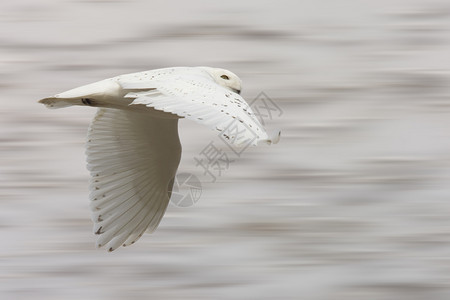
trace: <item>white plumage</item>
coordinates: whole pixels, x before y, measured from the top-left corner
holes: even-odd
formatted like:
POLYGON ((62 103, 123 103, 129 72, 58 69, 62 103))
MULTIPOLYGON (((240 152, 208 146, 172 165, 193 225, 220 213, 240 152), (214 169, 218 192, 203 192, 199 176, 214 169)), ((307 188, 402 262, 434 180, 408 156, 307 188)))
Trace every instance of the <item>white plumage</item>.
POLYGON ((255 145, 259 142, 275 143, 279 141, 280 131, 270 138, 249 106, 239 94, 241 89, 241 80, 234 74, 228 70, 205 67, 180 67, 154 70, 118 76, 70 90, 39 101, 51 109, 75 105, 85 105, 99 107, 98 111, 89 128, 86 149, 88 168, 91 174, 90 189, 91 208, 95 234, 99 235, 97 242, 98 247, 106 246, 111 252, 121 245, 127 246, 138 240, 146 230, 155 231, 167 207, 181 155, 181 147, 178 135, 178 118, 185 118, 193 120, 221 132, 233 122, 239 135, 233 136, 223 133, 231 144, 238 146, 250 141, 255 145))

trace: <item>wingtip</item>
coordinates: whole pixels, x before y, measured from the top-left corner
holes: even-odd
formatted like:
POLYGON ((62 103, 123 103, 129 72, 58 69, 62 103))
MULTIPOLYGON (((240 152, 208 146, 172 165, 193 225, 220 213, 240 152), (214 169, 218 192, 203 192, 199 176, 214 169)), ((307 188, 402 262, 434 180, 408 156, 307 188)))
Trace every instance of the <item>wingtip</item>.
POLYGON ((269 138, 266 140, 267 144, 271 145, 272 144, 276 144, 280 141, 281 135, 281 130, 273 130, 268 134, 269 138))

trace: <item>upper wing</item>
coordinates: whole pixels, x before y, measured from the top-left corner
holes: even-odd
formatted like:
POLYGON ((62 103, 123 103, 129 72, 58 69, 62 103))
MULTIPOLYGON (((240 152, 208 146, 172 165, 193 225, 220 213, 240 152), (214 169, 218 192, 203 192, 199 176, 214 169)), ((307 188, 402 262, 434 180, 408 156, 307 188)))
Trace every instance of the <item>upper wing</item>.
POLYGON ((167 207, 174 177, 181 157, 181 147, 179 142, 176 119, 163 119, 153 118, 143 113, 112 109, 100 108, 97 113, 89 129, 86 149, 88 168, 91 174, 90 193, 92 216, 94 223, 94 232, 99 235, 97 242, 98 248, 107 245, 110 252, 121 245, 126 245, 136 242, 148 227, 152 232, 157 227, 167 207))
POLYGON ((250 107, 241 96, 222 87, 210 80, 199 76, 185 77, 180 76, 164 81, 142 81, 138 82, 134 81, 120 80, 118 82, 125 91, 129 91, 124 97, 135 99, 130 105, 141 104, 159 110, 170 113, 193 120, 221 132, 223 136, 228 140, 230 144, 241 145, 251 143, 256 145, 260 141, 272 142, 265 130, 258 120, 250 107))

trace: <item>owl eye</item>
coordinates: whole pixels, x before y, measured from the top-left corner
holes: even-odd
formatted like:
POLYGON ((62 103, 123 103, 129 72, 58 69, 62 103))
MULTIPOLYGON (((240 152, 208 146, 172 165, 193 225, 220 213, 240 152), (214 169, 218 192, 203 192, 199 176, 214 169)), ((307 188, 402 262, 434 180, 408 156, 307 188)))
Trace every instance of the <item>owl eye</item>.
POLYGON ((221 78, 227 80, 229 80, 229 77, 226 75, 221 75, 221 78))

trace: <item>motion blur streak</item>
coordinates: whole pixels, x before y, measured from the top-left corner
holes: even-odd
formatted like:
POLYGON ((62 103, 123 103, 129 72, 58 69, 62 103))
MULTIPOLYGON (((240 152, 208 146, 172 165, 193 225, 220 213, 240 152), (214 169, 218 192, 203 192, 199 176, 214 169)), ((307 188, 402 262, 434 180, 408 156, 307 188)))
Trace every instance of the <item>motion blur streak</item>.
MULTIPOLYGON (((0 299, 12 299, 322 299, 450 299, 450 66, 449 55, 450 5, 445 0, 315 1, 223 1, 217 6, 217 1, 107 1, 5 0, 0 2, 0 239, 0 299), (249 100, 264 91, 284 113, 265 122, 268 129, 282 128, 283 136, 278 146, 250 148, 214 183, 203 181, 201 199, 191 208, 170 207, 156 234, 144 236, 138 245, 109 254, 94 249, 88 207, 87 174, 83 152, 86 129, 95 111, 82 107, 56 113, 38 105, 37 99, 115 75, 163 67, 204 65, 230 69, 243 80, 242 96, 249 100)), ((180 134, 184 150, 179 172, 201 175, 193 158, 211 141, 221 144, 215 133, 184 119, 180 134)))

